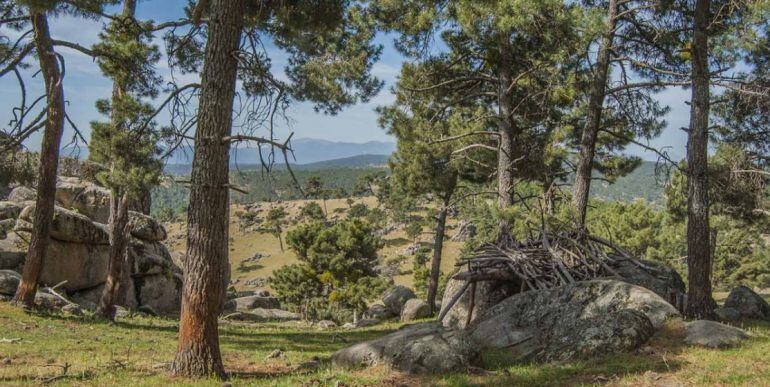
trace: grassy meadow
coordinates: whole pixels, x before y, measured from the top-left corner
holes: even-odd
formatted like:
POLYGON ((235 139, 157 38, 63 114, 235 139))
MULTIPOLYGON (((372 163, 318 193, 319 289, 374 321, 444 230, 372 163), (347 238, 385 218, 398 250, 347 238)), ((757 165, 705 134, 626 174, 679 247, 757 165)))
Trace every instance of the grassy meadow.
MULTIPOLYGON (((253 290, 254 287, 246 285, 247 281, 254 278, 267 278, 279 267, 297 262, 295 254, 287 247, 282 252, 278 239, 269 233, 241 230, 237 213, 245 211, 245 205, 233 204, 230 213, 230 249, 231 277, 237 290, 253 290), (244 262, 256 253, 268 255, 257 262, 244 262)), ((458 220, 451 217, 446 224, 448 237, 445 241, 442 259, 442 272, 448 273, 454 269, 454 265, 459 257, 463 242, 456 242, 449 240, 455 233, 458 220)), ((407 247, 413 243, 406 235, 402 227, 383 236, 384 246, 379 255, 383 262, 396 257, 407 247)), ((182 263, 177 259, 184 253, 186 241, 184 237, 186 232, 184 221, 167 224, 169 235, 167 245, 178 263, 182 263)), ((271 207, 280 205, 284 207, 289 214, 286 219, 293 219, 298 215, 299 211, 307 202, 315 201, 323 207, 322 200, 297 200, 280 203, 260 202, 259 218, 263 220, 271 207)), ((347 199, 330 199, 325 202, 329 218, 337 214, 342 217, 346 216, 343 210, 348 208, 347 199)), ((411 286, 413 278, 411 273, 412 263, 410 256, 401 264, 401 274, 394 278, 396 284, 411 286)), ((364 203, 371 209, 376 206, 376 199, 373 197, 355 198, 355 203, 364 203)), ((433 233, 426 227, 420 239, 421 242, 432 243, 433 233)), ((287 225, 284 229, 284 238, 287 231, 295 226, 287 225)))
MULTIPOLYGON (((685 346, 681 343, 682 333, 681 322, 673 321, 639 352, 600 359, 550 364, 509 365, 490 355, 484 359, 485 370, 459 370, 455 375, 413 376, 380 367, 355 370, 341 370, 330 367, 329 358, 334 351, 356 342, 384 335, 399 327, 399 323, 389 323, 374 327, 350 330, 341 329, 321 330, 303 323, 261 324, 222 322, 220 332, 224 360, 233 386, 325 386, 344 385, 413 386, 428 385, 451 386, 535 386, 548 385, 691 386, 720 385, 761 386, 770 384, 770 323, 753 323, 745 326, 754 336, 738 347, 724 350, 711 350, 685 346), (265 359, 276 348, 286 352, 283 358, 265 359), (321 359, 318 363, 310 361, 315 356, 321 359)), ((122 385, 145 386, 222 386, 222 382, 215 380, 188 380, 170 377, 167 370, 176 349, 177 322, 172 320, 137 316, 118 319, 114 324, 95 321, 87 317, 38 314, 28 314, 4 302, 0 303, 0 385, 112 386, 122 385)))

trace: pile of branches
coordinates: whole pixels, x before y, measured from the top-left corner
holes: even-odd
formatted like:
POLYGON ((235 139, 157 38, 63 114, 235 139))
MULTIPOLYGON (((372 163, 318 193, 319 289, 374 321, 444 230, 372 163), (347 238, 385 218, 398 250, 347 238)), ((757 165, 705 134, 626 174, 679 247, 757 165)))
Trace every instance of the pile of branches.
POLYGON ((516 242, 504 247, 493 244, 484 245, 471 256, 460 259, 456 265, 467 269, 456 274, 451 278, 466 281, 441 312, 438 319, 441 320, 467 290, 471 288, 471 296, 468 319, 470 320, 473 308, 475 292, 475 284, 480 281, 509 281, 518 285, 521 292, 528 290, 555 288, 576 282, 605 277, 623 277, 612 268, 614 262, 628 261, 647 271, 655 271, 632 257, 629 253, 611 242, 581 230, 564 231, 556 233, 548 233, 543 230, 539 238, 516 242))

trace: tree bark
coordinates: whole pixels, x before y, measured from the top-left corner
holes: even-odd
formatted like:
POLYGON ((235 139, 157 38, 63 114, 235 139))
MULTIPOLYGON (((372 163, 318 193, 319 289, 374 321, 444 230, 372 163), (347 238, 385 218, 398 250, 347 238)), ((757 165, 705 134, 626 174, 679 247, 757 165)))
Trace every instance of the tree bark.
POLYGON ((591 87, 586 122, 581 138, 580 147, 573 190, 573 205, 576 210, 580 227, 585 224, 597 138, 601 123, 603 106, 606 92, 612 50, 617 22, 617 0, 610 0, 608 7, 608 16, 605 30, 601 39, 595 67, 595 75, 591 87))
POLYGON ((38 183, 32 233, 21 281, 14 297, 14 303, 20 303, 27 307, 33 307, 40 274, 44 263, 54 211, 57 174, 60 143, 63 131, 65 110, 62 74, 59 67, 58 58, 54 50, 50 35, 47 17, 44 11, 32 10, 30 17, 34 32, 34 40, 45 85, 47 98, 46 124, 40 154, 40 162, 38 174, 38 183))
POLYGON ((712 297, 711 275, 709 211, 708 184, 708 129, 709 117, 710 79, 708 61, 708 32, 710 0, 696 0, 692 46, 692 93, 689 132, 687 146, 688 194, 687 246, 688 280, 689 284, 687 306, 685 314, 694 318, 712 318, 716 304, 712 297))
MULTIPOLYGON (((513 206, 514 202, 514 140, 514 126, 512 120, 512 103, 509 89, 512 78, 510 71, 510 64, 507 55, 507 42, 502 42, 501 47, 501 57, 500 78, 498 88, 498 121, 499 139, 498 162, 498 205, 502 211, 513 206)), ((510 231, 511 226, 508 219, 502 218, 499 223, 497 243, 502 246, 509 246, 513 241, 510 231)))
POLYGON ((443 201, 442 207, 437 217, 434 241, 433 255, 430 274, 427 298, 427 302, 429 306, 430 314, 433 315, 435 311, 435 306, 440 274, 440 269, 442 256, 443 244, 445 233, 445 229, 449 202, 448 198, 443 201))
MULTIPOLYGON (((120 297, 120 293, 125 293, 126 289, 126 282, 124 277, 130 274, 126 269, 126 260, 129 230, 128 211, 129 199, 127 195, 112 194, 111 199, 111 208, 110 225, 110 256, 108 274, 102 296, 96 311, 96 315, 110 320, 114 320, 116 310, 115 306, 120 297)), ((122 297, 124 301, 126 297, 122 297)))
POLYGON ((177 355, 172 365, 172 373, 178 376, 197 377, 215 375, 221 378, 227 378, 222 362, 219 346, 218 317, 223 310, 226 290, 230 276, 228 257, 228 245, 229 193, 227 188, 229 169, 229 142, 222 140, 231 133, 233 100, 235 91, 237 70, 237 52, 242 32, 246 0, 212 0, 208 39, 205 50, 197 128, 195 136, 195 148, 191 178, 190 202, 188 211, 187 248, 184 264, 185 268, 177 355))

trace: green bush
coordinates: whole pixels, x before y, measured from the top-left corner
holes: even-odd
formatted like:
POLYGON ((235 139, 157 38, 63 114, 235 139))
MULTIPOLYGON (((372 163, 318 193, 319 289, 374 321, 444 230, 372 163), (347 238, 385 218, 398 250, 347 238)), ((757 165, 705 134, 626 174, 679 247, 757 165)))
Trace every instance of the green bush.
POLYGON ((377 253, 384 243, 374 234, 372 226, 362 219, 350 219, 329 226, 322 222, 315 222, 301 225, 287 234, 286 240, 288 245, 296 254, 300 262, 280 268, 273 273, 270 282, 280 300, 309 319, 331 319, 340 322, 348 319, 354 310, 362 312, 366 309, 368 301, 380 295, 388 285, 388 281, 378 275, 375 269, 378 261, 377 253))
POLYGON ((323 210, 320 205, 316 202, 309 202, 303 206, 300 210, 300 216, 306 219, 311 220, 325 220, 326 218, 323 210))

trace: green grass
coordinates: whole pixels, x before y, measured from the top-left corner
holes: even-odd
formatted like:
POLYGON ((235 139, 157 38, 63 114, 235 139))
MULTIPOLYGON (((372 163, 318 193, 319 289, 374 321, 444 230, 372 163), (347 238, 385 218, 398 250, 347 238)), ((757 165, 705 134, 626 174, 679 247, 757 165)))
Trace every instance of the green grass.
MULTIPOLYGON (((457 374, 416 377, 379 367, 349 371, 330 368, 329 358, 334 351, 354 343, 387 334, 400 326, 396 322, 366 329, 346 330, 319 330, 301 323, 261 324, 222 323, 220 330, 223 356, 234 385, 265 385, 292 386, 305 384, 334 385, 338 380, 347 385, 432 385, 462 386, 505 385, 573 385, 578 384, 655 385, 665 381, 691 385, 770 385, 770 323, 755 323, 745 326, 754 336, 739 347, 722 350, 710 350, 685 346, 681 342, 682 330, 680 322, 672 322, 646 346, 636 353, 591 360, 551 364, 504 365, 489 354, 485 357, 487 372, 472 374, 458 370, 457 374), (310 360, 314 355, 323 359, 318 370, 295 371, 296 366, 310 360), (278 348, 286 352, 286 358, 265 360, 266 355, 278 348)), ((0 385, 37 385, 49 380, 51 385, 130 385, 145 386, 222 385, 218 380, 189 380, 171 377, 166 370, 176 350, 177 328, 176 321, 150 317, 130 317, 111 325, 82 317, 26 313, 5 303, 0 304, 0 359, 9 358, 10 364, 0 366, 0 385), (62 373, 63 365, 70 365, 66 376, 51 380, 62 373), (12 343, 1 339, 22 339, 12 343)))

